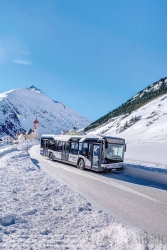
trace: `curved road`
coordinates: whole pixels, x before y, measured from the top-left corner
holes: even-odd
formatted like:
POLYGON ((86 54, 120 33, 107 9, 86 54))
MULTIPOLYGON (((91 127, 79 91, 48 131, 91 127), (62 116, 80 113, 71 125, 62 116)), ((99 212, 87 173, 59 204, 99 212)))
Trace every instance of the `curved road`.
POLYGON ((46 172, 52 177, 69 186, 77 192, 81 194, 98 209, 102 209, 113 216, 117 220, 122 223, 142 229, 143 229, 152 235, 163 237, 164 241, 167 242, 167 186, 130 176, 125 172, 116 172, 104 174, 93 172, 88 170, 84 171, 80 170, 75 167, 54 161, 49 160, 39 155, 39 146, 33 146, 29 151, 32 161, 41 169, 46 172))

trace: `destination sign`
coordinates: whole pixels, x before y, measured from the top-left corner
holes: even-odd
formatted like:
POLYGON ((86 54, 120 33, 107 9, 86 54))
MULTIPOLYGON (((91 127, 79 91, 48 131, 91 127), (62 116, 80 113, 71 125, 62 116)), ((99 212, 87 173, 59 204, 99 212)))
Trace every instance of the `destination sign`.
POLYGON ((124 139, 114 138, 106 138, 108 142, 108 143, 121 144, 125 144, 125 140, 124 139))

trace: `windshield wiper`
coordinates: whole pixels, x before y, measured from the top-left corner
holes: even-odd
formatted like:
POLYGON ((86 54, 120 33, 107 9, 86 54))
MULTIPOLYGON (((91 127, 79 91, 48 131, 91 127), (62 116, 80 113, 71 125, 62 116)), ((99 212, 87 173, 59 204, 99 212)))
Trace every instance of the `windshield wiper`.
POLYGON ((105 157, 106 162, 110 163, 108 162, 112 163, 123 162, 123 160, 121 159, 110 159, 105 157))

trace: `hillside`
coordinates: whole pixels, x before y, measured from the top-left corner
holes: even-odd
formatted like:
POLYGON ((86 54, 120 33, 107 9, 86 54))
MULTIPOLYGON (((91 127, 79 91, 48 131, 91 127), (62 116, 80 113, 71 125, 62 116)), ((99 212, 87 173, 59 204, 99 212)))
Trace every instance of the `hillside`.
POLYGON ((79 114, 62 103, 52 100, 47 96, 39 89, 38 90, 35 86, 31 86, 26 89, 16 89, 0 94, 0 136, 7 134, 13 136, 15 136, 17 132, 23 131, 27 131, 28 129, 33 127, 33 122, 37 116, 39 123, 39 136, 43 133, 51 133, 60 134, 62 130, 68 130, 73 128, 80 129, 88 125, 91 121, 83 116, 79 115, 79 114))
POLYGON ((147 87, 138 93, 126 102, 117 108, 92 123, 83 130, 85 131, 89 131, 93 129, 96 129, 97 127, 102 125, 111 119, 115 118, 121 115, 126 115, 130 114, 134 111, 138 109, 147 103, 164 94, 167 93, 167 77, 163 78, 162 78, 158 81, 147 87))
POLYGON ((167 94, 165 94, 144 105, 140 108, 132 112, 131 114, 121 115, 111 119, 107 122, 91 131, 88 133, 94 134, 107 135, 125 138, 127 146, 127 151, 125 154, 125 160, 129 159, 132 160, 138 160, 138 164, 140 165, 140 161, 145 162, 144 164, 146 167, 147 162, 151 162, 160 166, 159 164, 167 164, 167 162, 165 158, 167 145, 167 94))
POLYGON ((142 139, 139 135, 140 133, 145 134, 145 140, 154 134, 155 134, 156 138, 159 137, 160 139, 161 134, 166 134, 166 139, 167 137, 167 93, 148 103, 137 110, 133 111, 131 114, 121 115, 111 119, 107 122, 95 129, 90 132, 90 133, 99 134, 110 134, 119 136, 124 137, 130 136, 131 139, 135 137, 135 138, 142 139))

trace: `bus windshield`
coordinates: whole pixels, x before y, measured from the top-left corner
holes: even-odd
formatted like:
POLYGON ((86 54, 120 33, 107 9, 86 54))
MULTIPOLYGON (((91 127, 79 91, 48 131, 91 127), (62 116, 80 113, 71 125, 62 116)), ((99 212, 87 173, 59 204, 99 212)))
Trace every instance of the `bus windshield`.
POLYGON ((108 147, 106 149, 104 144, 103 146, 103 160, 116 160, 120 161, 123 160, 124 146, 125 145, 118 144, 114 144, 108 143, 108 147))

